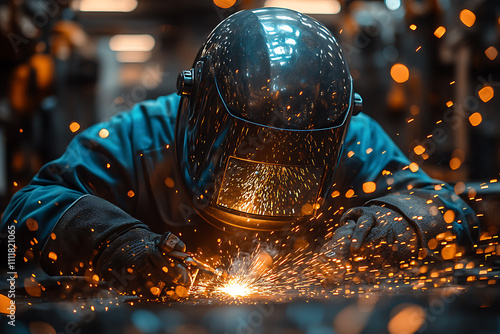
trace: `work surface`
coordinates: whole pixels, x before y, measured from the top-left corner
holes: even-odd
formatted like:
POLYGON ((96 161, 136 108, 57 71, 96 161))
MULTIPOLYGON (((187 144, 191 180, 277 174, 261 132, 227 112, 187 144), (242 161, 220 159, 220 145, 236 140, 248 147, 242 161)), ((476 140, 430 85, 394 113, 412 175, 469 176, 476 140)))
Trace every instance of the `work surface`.
POLYGON ((500 333, 500 262, 496 245, 487 244, 477 248, 477 255, 436 264, 417 265, 393 272, 381 271, 376 268, 364 270, 360 266, 332 284, 317 278, 318 271, 298 271, 298 267, 305 265, 308 270, 312 263, 293 256, 290 267, 283 259, 279 264, 280 271, 269 270, 252 277, 249 268, 254 268, 252 261, 229 273, 229 278, 224 280, 212 277, 206 279, 199 275, 187 298, 178 298, 178 291, 164 298, 149 300, 119 294, 89 277, 48 277, 42 282, 42 277, 34 275, 18 282, 24 282, 24 287, 16 289, 15 327, 6 315, 1 316, 0 333, 93 333, 143 333, 208 334, 231 333, 242 334, 263 333, 304 334, 415 333, 500 333))
POLYGON ((306 333, 310 334, 349 333, 500 333, 500 288, 496 285, 470 284, 450 284, 437 288, 415 290, 408 286, 374 288, 366 286, 360 288, 346 287, 335 290, 339 295, 323 291, 315 297, 279 296, 262 298, 258 296, 243 299, 191 298, 180 301, 151 302, 118 295, 107 291, 97 291, 93 296, 70 298, 61 301, 32 298, 16 298, 17 309, 15 327, 8 325, 8 318, 2 316, 0 333, 172 333, 181 334, 202 333, 306 333))

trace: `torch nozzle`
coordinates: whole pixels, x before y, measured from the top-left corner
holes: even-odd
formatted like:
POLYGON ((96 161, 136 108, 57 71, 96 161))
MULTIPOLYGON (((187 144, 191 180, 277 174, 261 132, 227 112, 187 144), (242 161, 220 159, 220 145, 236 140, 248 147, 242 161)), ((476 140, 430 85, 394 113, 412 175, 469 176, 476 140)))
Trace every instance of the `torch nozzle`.
POLYGON ((171 250, 168 254, 168 256, 181 260, 186 264, 197 268, 205 272, 209 273, 213 275, 219 279, 226 280, 228 277, 228 273, 224 270, 220 268, 214 268, 199 260, 191 254, 183 252, 171 250))

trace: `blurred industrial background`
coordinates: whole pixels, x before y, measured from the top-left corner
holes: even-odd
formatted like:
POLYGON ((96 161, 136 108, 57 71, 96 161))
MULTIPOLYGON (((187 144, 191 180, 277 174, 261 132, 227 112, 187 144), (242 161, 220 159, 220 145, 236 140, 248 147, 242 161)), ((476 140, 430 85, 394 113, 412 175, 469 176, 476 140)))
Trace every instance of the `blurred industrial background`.
POLYGON ((496 92, 500 84, 500 2, 496 0, 391 0, 380 1, 328 0, 203 0, 170 1, 136 0, 0 0, 0 138, 0 211, 4 209, 13 193, 26 185, 43 164, 61 155, 72 138, 89 126, 130 108, 139 101, 174 92, 176 76, 181 70, 190 68, 197 51, 207 35, 222 19, 239 10, 268 6, 287 7, 301 11, 324 23, 338 39, 348 59, 356 91, 363 96, 365 104, 364 112, 378 120, 403 151, 430 175, 453 184, 457 193, 478 201, 477 192, 494 188, 500 172, 500 126, 499 99, 496 92), (469 187, 475 181, 476 188, 469 187))
MULTIPOLYGON (((376 119, 416 165, 434 177, 449 182, 474 208, 483 224, 481 242, 486 245, 497 236, 500 223, 495 217, 500 205, 500 92, 500 0, 213 0, 0 0, 0 213, 4 209, 13 194, 27 184, 43 164, 61 155, 72 138, 91 125, 131 108, 135 103, 174 92, 177 73, 191 67, 198 49, 209 32, 223 19, 239 10, 268 6, 292 8, 312 16, 327 26, 337 38, 348 60, 356 91, 364 98, 364 112, 376 119)), ((394 294, 353 297, 349 287, 339 294, 344 298, 269 304, 228 305, 221 307, 210 305, 165 305, 120 301, 108 292, 99 298, 79 299, 84 293, 67 289, 74 296, 74 303, 48 303, 39 298, 18 299, 18 327, 12 328, 1 317, 0 328, 16 333, 54 333, 58 332, 193 333, 409 333, 420 332, 489 333, 498 332, 499 287, 466 290, 466 286, 431 290, 418 293, 395 281, 394 294)), ((481 265, 477 269, 478 281, 465 275, 461 282, 481 287, 498 284, 498 277, 481 265)), ((496 242, 485 257, 500 249, 496 242)), ((59 290, 54 301, 64 299, 59 290)), ((436 281, 445 279, 429 274, 436 281)))

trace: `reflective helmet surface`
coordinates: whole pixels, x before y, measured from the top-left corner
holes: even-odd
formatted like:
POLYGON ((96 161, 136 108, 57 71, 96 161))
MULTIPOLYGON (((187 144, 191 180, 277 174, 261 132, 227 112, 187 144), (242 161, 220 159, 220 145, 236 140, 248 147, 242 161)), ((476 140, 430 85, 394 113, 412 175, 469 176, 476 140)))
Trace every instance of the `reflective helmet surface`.
POLYGON ((323 201, 331 186, 353 107, 352 81, 347 64, 335 39, 329 30, 316 20, 292 10, 277 8, 267 8, 237 12, 221 22, 211 33, 197 55, 193 68, 182 73, 178 80, 178 93, 182 96, 176 126, 176 152, 180 174, 194 207, 203 218, 222 229, 229 226, 260 230, 272 230, 289 229, 295 224, 303 223, 321 212, 323 201))

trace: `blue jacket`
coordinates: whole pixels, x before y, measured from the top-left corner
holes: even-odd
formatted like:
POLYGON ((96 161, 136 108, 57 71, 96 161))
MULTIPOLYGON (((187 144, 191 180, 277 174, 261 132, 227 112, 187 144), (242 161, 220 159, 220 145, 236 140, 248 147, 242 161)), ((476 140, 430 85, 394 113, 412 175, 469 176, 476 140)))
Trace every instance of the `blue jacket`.
MULTIPOLYGON (((145 101, 136 105, 131 111, 118 114, 109 121, 94 125, 75 137, 60 158, 45 165, 28 185, 15 194, 2 217, 1 232, 7 234, 9 225, 16 225, 17 265, 40 266, 50 275, 83 274, 99 248, 107 241, 133 227, 144 226, 159 234, 169 230, 181 236, 190 251, 199 251, 198 247, 217 247, 214 235, 224 234, 202 221, 191 207, 182 189, 176 167, 173 145, 176 115, 180 98, 173 94, 153 101, 145 101)), ((386 205, 399 211, 409 221, 413 223, 419 234, 421 246, 425 248, 429 240, 449 228, 443 217, 444 211, 453 210, 455 218, 451 225, 459 244, 471 248, 478 235, 479 230, 474 212, 456 195, 451 187, 426 175, 421 169, 409 168, 410 162, 375 121, 363 113, 352 118, 347 135, 344 149, 336 175, 336 198, 331 198, 328 212, 323 215, 321 225, 335 227, 345 209, 366 204, 386 205), (376 183, 376 191, 368 193, 363 192, 363 184, 370 181, 376 183)))

